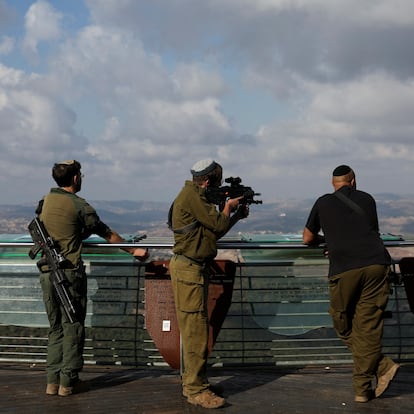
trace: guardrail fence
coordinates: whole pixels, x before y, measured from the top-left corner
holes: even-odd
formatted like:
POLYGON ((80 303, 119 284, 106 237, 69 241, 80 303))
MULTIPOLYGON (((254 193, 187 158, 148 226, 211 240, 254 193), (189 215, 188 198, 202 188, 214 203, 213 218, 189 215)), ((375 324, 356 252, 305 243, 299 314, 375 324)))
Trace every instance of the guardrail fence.
MULTIPOLYGON (((224 242, 219 245, 221 253, 232 252, 236 268, 231 294, 231 304, 208 361, 213 365, 285 365, 334 364, 351 362, 350 354, 335 335, 328 312, 327 263, 320 249, 311 249, 296 245, 224 242)), ((146 327, 146 312, 163 309, 169 315, 160 321, 159 330, 167 332, 172 329, 171 312, 173 305, 167 295, 165 285, 157 285, 157 292, 151 294, 153 304, 146 302, 149 296, 146 292, 149 280, 145 266, 120 251, 118 247, 127 245, 96 244, 85 245, 85 259, 88 277, 88 311, 86 320, 87 336, 84 356, 86 364, 116 364, 130 366, 168 366, 146 327)), ((0 361, 38 363, 45 362, 48 324, 44 310, 36 263, 27 256, 31 243, 27 242, 0 243, 0 361)), ((414 315, 410 309, 404 284, 393 283, 393 291, 388 305, 384 341, 384 352, 403 362, 414 362, 414 315)), ((170 253, 171 243, 145 241, 141 245, 161 254, 165 260, 170 253)), ((391 246, 410 247, 410 243, 396 243, 391 246)), ((394 269, 399 272, 397 260, 394 269)))

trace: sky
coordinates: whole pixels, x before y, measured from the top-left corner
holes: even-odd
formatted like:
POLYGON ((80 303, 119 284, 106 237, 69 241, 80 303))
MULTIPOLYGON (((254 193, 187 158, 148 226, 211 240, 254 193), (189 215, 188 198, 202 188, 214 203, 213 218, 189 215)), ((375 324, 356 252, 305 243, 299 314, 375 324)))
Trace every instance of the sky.
POLYGON ((358 188, 371 193, 414 194, 411 183, 414 172, 414 3, 410 0, 83 0, 59 1, 0 0, 0 204, 35 203, 55 185, 51 177, 51 168, 55 162, 71 159, 80 161, 85 178, 80 196, 90 200, 134 200, 170 202, 190 177, 190 168, 200 159, 211 158, 223 165, 224 177, 240 176, 243 184, 259 192, 264 203, 290 199, 314 198, 332 190, 330 179, 333 169, 340 164, 348 164, 356 171, 358 188))

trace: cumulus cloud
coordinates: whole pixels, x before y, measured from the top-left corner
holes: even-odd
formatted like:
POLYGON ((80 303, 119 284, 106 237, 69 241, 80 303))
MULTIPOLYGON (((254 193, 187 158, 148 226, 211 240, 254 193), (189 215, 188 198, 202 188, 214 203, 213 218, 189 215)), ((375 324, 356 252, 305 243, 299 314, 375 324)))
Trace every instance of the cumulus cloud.
POLYGON ((60 36, 61 32, 60 25, 62 14, 55 9, 50 3, 44 0, 39 0, 32 4, 25 15, 25 29, 26 31, 22 46, 25 53, 32 58, 36 58, 38 54, 38 49, 39 43, 57 40, 60 36))
MULTIPOLYGON (((120 0, 84 1, 91 13, 73 32, 58 4, 41 0, 32 3, 26 13, 23 39, 24 51, 30 58, 44 56, 41 74, 4 64, 0 68, 0 119, 11 139, 0 144, 8 157, 26 165, 30 155, 36 154, 41 163, 50 163, 63 152, 70 158, 80 157, 88 171, 89 193, 98 199, 109 195, 104 186, 112 183, 111 198, 129 198, 131 182, 151 199, 171 198, 188 175, 188 169, 197 159, 212 157, 224 163, 225 175, 240 175, 251 185, 275 189, 271 197, 311 194, 320 190, 335 165, 345 162, 363 170, 376 188, 381 189, 384 166, 398 162, 398 169, 393 170, 394 189, 405 190, 402 177, 413 173, 413 123, 410 112, 414 98, 412 46, 414 5, 411 1, 309 0, 209 0, 198 2, 191 0, 120 0)), ((0 37, 0 54, 13 56, 17 53, 11 32, 0 37)), ((7 4, 0 0, 0 8, 7 4)))
MULTIPOLYGON (((403 82, 387 73, 381 72, 367 75, 345 84, 315 85, 309 87, 314 97, 308 109, 309 117, 316 116, 322 119, 328 119, 352 125, 356 128, 372 127, 374 124, 377 131, 382 129, 383 135, 377 135, 377 140, 398 141, 405 143, 412 140, 412 118, 411 109, 414 104, 414 79, 403 82), (390 129, 394 130, 394 136, 389 136, 390 129)), ((375 136, 368 133, 363 135, 359 130, 362 139, 375 136)))
POLYGON ((218 101, 215 97, 223 93, 224 83, 218 74, 210 73, 196 65, 179 65, 175 71, 170 73, 157 56, 146 52, 136 37, 122 30, 108 29, 98 26, 90 26, 84 30, 75 38, 65 44, 53 62, 54 72, 51 76, 55 78, 54 84, 59 80, 72 100, 98 97, 97 105, 100 109, 102 118, 111 131, 108 135, 108 130, 94 137, 95 142, 102 148, 98 150, 90 149, 95 154, 106 152, 99 141, 108 142, 108 136, 114 135, 114 121, 116 118, 116 132, 123 141, 128 140, 130 135, 135 142, 138 137, 172 145, 188 142, 211 143, 228 133, 229 127, 227 120, 220 111, 218 101))
POLYGON ((224 81, 220 75, 212 70, 205 69, 194 63, 190 64, 184 63, 180 63, 177 67, 173 75, 173 79, 176 91, 180 95, 184 98, 193 99, 199 98, 203 99, 208 96, 220 96, 224 94, 228 88, 226 86, 224 81))
POLYGON ((20 70, 12 69, 0 64, 0 122, 2 126, 2 138, 1 145, 3 161, 0 168, 4 180, 10 173, 23 178, 35 166, 41 165, 64 154, 75 153, 79 154, 85 145, 85 140, 74 131, 75 117, 74 112, 64 105, 55 97, 40 92, 42 80, 39 75, 27 74, 20 70))
POLYGON ((291 155, 300 156, 304 159, 317 157, 321 159, 328 157, 331 162, 333 156, 350 157, 360 159, 391 159, 395 156, 401 158, 404 153, 398 150, 399 146, 406 148, 405 157, 407 161, 412 158, 413 128, 411 109, 414 104, 414 85, 413 81, 403 83, 385 73, 375 73, 344 84, 327 84, 323 85, 312 83, 302 86, 309 99, 301 118, 287 122, 278 122, 261 128, 258 137, 262 143, 268 147, 279 147, 271 156, 282 161, 291 155), (290 135, 290 140, 280 147, 277 136, 290 135))
POLYGON ((118 29, 109 29, 95 25, 85 27, 75 36, 62 45, 59 53, 53 59, 51 76, 55 77, 67 90, 71 97, 86 96, 98 96, 107 107, 117 106, 120 100, 150 98, 161 94, 168 95, 173 91, 166 72, 158 56, 145 51, 139 38, 128 32, 118 29))

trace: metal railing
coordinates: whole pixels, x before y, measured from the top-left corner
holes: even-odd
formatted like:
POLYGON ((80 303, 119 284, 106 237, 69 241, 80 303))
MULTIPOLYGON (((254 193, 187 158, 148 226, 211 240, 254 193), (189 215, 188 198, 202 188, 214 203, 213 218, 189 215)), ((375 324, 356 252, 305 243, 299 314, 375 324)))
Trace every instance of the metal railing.
MULTIPOLYGON (((287 365, 332 364, 351 362, 350 354, 334 333, 328 312, 327 263, 320 248, 311 248, 296 243, 254 243, 235 240, 225 240, 218 245, 220 254, 231 254, 236 266, 231 304, 209 360, 212 365, 258 365, 262 364, 287 365)), ((132 247, 138 244, 85 243, 84 255, 88 277, 88 311, 86 320, 87 334, 85 350, 85 362, 91 364, 115 364, 131 366, 164 366, 165 362, 146 328, 145 315, 149 308, 146 298, 147 281, 144 265, 119 250, 118 247, 132 247)), ((36 263, 28 258, 27 253, 32 245, 31 241, 0 243, 0 361, 45 362, 48 324, 43 304, 36 263)), ((399 361, 414 361, 414 316, 408 305, 404 286, 395 282, 388 306, 388 317, 385 322, 384 341, 384 352, 399 361)), ((151 249, 153 258, 166 259, 171 255, 172 240, 143 240, 137 245, 151 249)), ((406 249, 414 246, 414 241, 385 242, 388 248, 396 247, 406 249)), ((398 259, 393 266, 398 273, 398 259)), ((160 299, 165 292, 160 291, 160 299)))

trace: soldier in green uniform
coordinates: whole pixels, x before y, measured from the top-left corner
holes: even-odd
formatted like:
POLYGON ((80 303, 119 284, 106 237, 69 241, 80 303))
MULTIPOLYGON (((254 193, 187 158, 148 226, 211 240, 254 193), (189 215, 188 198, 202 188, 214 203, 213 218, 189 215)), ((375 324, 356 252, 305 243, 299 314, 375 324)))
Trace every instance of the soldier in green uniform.
POLYGON ((388 357, 382 354, 383 316, 389 294, 389 272, 391 259, 380 237, 375 199, 370 194, 356 189, 356 178, 353 170, 348 165, 340 165, 333 171, 332 182, 335 192, 318 197, 311 211, 303 232, 303 240, 305 244, 317 244, 324 240, 327 244, 329 263, 329 272, 330 312, 336 332, 352 353, 354 364, 353 383, 356 402, 364 403, 383 394, 398 370, 399 365, 395 363, 388 357), (372 387, 372 379, 376 379, 375 392, 372 387), (321 229, 324 236, 318 234, 321 229))
POLYGON ((173 250, 174 255, 170 262, 170 271, 175 300, 177 317, 183 346, 183 362, 184 368, 182 378, 183 394, 189 403, 207 408, 217 408, 225 405, 225 399, 215 394, 213 387, 209 384, 206 373, 208 350, 208 333, 209 329, 207 313, 207 303, 209 268, 209 264, 215 257, 217 253, 216 241, 221 237, 240 219, 248 216, 248 207, 244 205, 239 205, 240 199, 231 199, 226 202, 223 210, 219 212, 214 204, 210 203, 205 196, 206 187, 220 187, 222 180, 222 166, 210 159, 198 161, 191 170, 193 179, 187 181, 173 203, 172 218, 172 226, 175 242, 173 250))
MULTIPOLYGON (((40 202, 36 211, 49 234, 57 244, 62 255, 66 259, 64 271, 70 285, 69 289, 76 308, 77 321, 71 324, 67 319, 60 305, 56 300, 47 265, 42 267, 40 278, 44 302, 50 325, 48 337, 47 360, 47 381, 46 394, 51 395, 67 396, 85 390, 85 384, 79 380, 79 374, 83 366, 83 354, 85 334, 84 320, 86 315, 87 293, 87 280, 81 254, 83 240, 93 234, 97 234, 110 243, 121 243, 126 241, 118 234, 101 221, 94 208, 83 199, 75 194, 81 190, 82 180, 81 165, 76 159, 53 164, 52 175, 58 186, 50 191, 40 202)), ((139 260, 144 261, 149 257, 148 249, 130 248, 126 250, 139 260)))

